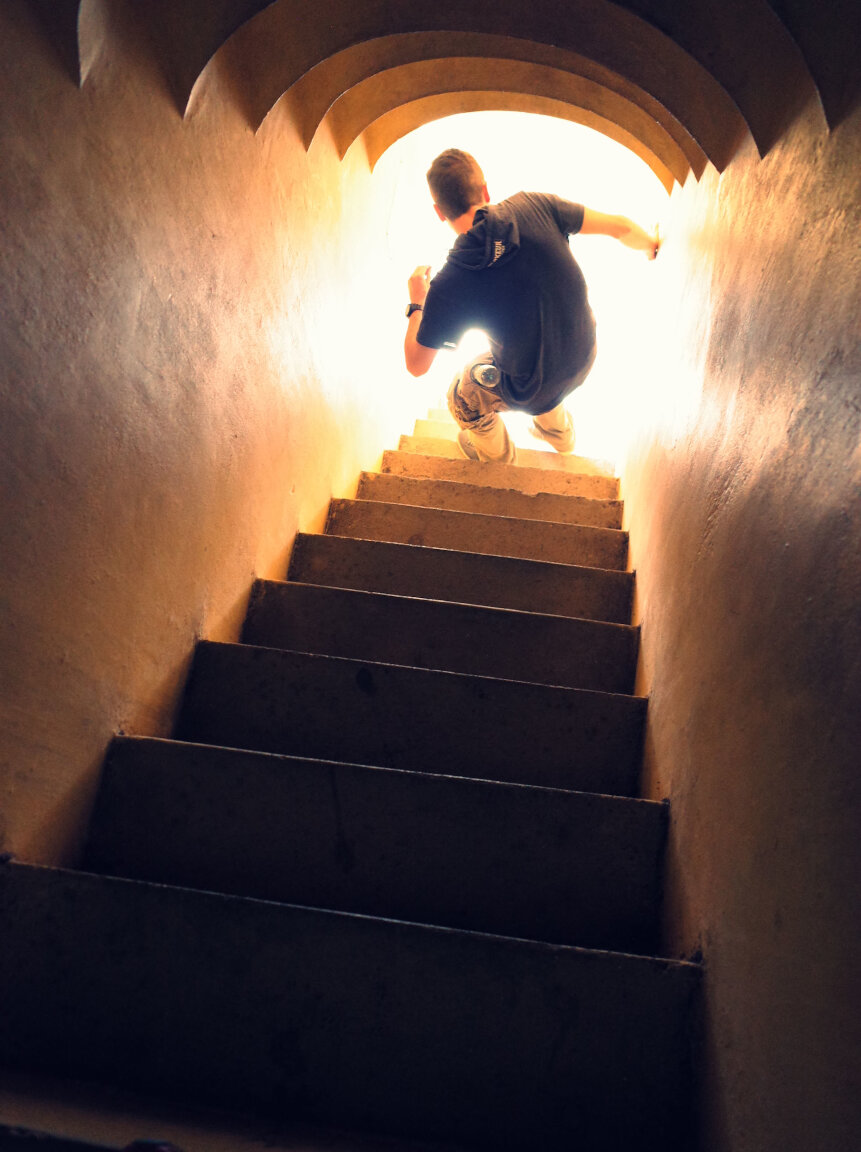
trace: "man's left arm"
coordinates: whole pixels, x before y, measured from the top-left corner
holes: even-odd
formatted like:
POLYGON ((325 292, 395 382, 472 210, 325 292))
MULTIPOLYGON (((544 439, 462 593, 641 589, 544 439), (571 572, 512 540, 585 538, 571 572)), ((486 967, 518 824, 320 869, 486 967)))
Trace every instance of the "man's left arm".
POLYGON ((430 266, 417 267, 408 282, 410 304, 420 306, 413 309, 409 317, 407 330, 404 343, 404 353, 407 370, 413 377, 420 377, 427 373, 434 361, 437 349, 426 347, 418 342, 417 337, 423 314, 422 310, 426 299, 430 283, 430 266))
POLYGON ((626 246, 645 253, 648 259, 654 260, 657 256, 661 241, 657 234, 649 234, 629 218, 619 215, 604 214, 585 207, 580 235, 595 234, 606 235, 618 240, 626 246))

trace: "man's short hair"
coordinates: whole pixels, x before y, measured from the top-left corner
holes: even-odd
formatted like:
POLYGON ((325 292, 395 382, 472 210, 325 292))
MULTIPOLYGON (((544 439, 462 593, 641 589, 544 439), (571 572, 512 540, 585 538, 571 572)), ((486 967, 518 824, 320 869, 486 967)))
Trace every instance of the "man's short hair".
POLYGON ((427 173, 427 179, 434 202, 449 220, 454 220, 463 215, 471 207, 483 201, 482 190, 486 180, 474 157, 458 149, 448 149, 436 157, 427 173))

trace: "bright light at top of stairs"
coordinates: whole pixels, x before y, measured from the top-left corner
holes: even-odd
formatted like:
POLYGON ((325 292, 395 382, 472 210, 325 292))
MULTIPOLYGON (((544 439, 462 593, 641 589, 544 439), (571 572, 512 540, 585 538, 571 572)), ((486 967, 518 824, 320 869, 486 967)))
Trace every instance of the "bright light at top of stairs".
MULTIPOLYGON (((424 175, 434 157, 447 147, 458 147, 475 155, 486 176, 491 200, 501 200, 519 190, 552 192, 600 211, 627 215, 648 229, 661 222, 669 202, 664 190, 647 165, 628 149, 591 129, 551 117, 511 112, 479 112, 453 116, 427 124, 395 143, 379 161, 374 174, 395 187, 388 224, 388 264, 391 276, 405 279, 419 263, 439 269, 454 238, 450 230, 439 222, 432 209, 424 175)), ((587 382, 569 400, 577 432, 577 453, 616 462, 636 428, 636 414, 657 379, 657 368, 651 364, 656 311, 660 300, 661 261, 653 263, 606 237, 576 237, 571 245, 586 277, 599 331, 599 358, 587 382)), ((458 351, 440 354, 431 371, 437 395, 442 398, 456 367, 487 345, 482 334, 467 333, 458 351)), ((509 424, 518 445, 535 448, 521 419, 509 424)), ((425 407, 425 391, 415 413, 425 407)))

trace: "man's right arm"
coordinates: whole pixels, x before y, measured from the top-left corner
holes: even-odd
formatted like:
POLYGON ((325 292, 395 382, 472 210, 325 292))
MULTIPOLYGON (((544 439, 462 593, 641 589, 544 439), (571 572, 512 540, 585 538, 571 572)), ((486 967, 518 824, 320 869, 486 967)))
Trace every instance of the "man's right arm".
MULTIPOLYGON (((409 319, 404 344, 404 352, 405 362, 408 372, 415 377, 423 376, 428 372, 436 356, 436 349, 426 347, 418 342, 417 337, 422 318, 422 312, 420 309, 413 312, 409 319)), ((430 280, 429 276, 430 270, 429 266, 418 266, 408 281, 409 302, 423 307, 429 290, 430 280)))
POLYGON ((657 235, 651 235, 627 217, 601 213, 585 207, 580 235, 599 234, 611 236, 630 248, 644 252, 651 261, 656 258, 661 243, 657 235))

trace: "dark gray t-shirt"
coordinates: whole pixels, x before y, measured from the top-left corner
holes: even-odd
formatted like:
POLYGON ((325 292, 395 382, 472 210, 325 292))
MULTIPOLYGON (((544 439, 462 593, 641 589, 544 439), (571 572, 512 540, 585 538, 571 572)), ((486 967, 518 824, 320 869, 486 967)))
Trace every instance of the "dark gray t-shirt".
POLYGON ((477 211, 470 231, 457 239, 442 270, 432 280, 416 340, 427 348, 455 346, 466 331, 474 327, 487 333, 495 362, 502 372, 498 390, 508 407, 540 415, 560 403, 592 356, 595 343, 595 322, 589 305, 584 277, 569 248, 568 237, 582 228, 584 207, 552 195, 520 192, 504 202, 477 211))

